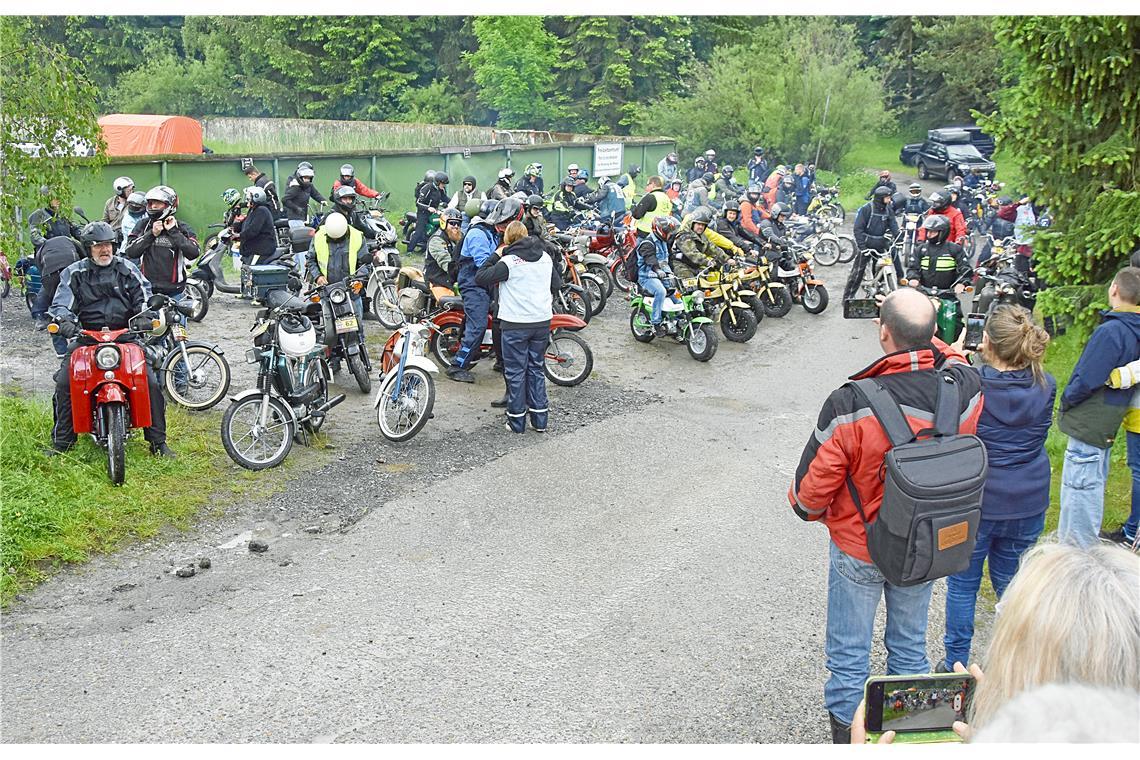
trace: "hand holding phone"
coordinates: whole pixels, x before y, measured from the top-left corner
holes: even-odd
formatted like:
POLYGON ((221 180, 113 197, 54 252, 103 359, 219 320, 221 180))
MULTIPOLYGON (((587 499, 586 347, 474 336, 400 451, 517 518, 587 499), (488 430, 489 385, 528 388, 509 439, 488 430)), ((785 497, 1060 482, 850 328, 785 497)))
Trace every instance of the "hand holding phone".
POLYGON ((925 741, 957 741, 959 736, 954 730, 954 723, 964 723, 976 683, 974 674, 958 672, 954 673, 908 676, 888 676, 872 677, 867 681, 865 695, 865 724, 867 736, 877 740, 879 734, 891 731, 896 733, 896 740, 925 741))
POLYGON ((978 313, 969 313, 966 319, 966 329, 963 346, 966 350, 975 351, 979 350, 982 341, 986 319, 986 315, 978 313))

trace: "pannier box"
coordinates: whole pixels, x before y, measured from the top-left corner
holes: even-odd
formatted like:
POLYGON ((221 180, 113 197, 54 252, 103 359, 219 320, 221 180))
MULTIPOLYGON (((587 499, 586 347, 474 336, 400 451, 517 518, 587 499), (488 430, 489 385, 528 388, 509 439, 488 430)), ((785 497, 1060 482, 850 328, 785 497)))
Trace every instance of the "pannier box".
POLYGON ((945 128, 941 129, 928 130, 928 140, 934 142, 939 142, 945 144, 968 144, 971 142, 969 133, 961 129, 952 129, 945 128))
POLYGON ((287 266, 274 264, 256 265, 250 267, 252 285, 255 292, 254 297, 260 300, 264 300, 270 291, 287 289, 288 281, 291 268, 287 266))

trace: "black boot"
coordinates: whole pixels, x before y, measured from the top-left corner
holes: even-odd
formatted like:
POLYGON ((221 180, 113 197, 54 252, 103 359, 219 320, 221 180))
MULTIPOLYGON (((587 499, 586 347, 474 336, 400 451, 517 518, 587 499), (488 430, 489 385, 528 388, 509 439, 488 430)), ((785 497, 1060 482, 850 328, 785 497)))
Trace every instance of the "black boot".
POLYGON ((833 744, 851 744, 851 726, 842 722, 829 712, 830 724, 833 744))
POLYGON ((496 400, 491 402, 491 407, 496 408, 506 408, 508 404, 508 397, 505 392, 501 399, 496 400))

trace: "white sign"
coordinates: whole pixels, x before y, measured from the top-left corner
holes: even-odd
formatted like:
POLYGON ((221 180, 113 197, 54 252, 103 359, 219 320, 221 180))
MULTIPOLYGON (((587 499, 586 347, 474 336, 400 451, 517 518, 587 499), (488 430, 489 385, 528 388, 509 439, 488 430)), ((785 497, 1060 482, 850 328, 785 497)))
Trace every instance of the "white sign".
POLYGON ((611 178, 616 178, 622 173, 623 143, 601 143, 594 145, 594 156, 593 177, 607 176, 611 178))

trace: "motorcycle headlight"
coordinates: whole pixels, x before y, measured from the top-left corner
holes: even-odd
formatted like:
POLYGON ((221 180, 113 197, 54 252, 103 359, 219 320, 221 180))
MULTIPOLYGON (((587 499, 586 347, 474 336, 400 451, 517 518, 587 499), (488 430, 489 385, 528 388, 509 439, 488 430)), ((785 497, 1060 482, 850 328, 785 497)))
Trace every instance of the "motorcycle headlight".
POLYGON ((340 289, 335 289, 330 295, 330 299, 333 303, 338 304, 344 303, 347 297, 345 291, 340 289))
POLYGON ((121 359, 118 348, 113 346, 102 346, 95 351, 95 362, 98 368, 102 370, 113 370, 119 366, 121 359))

